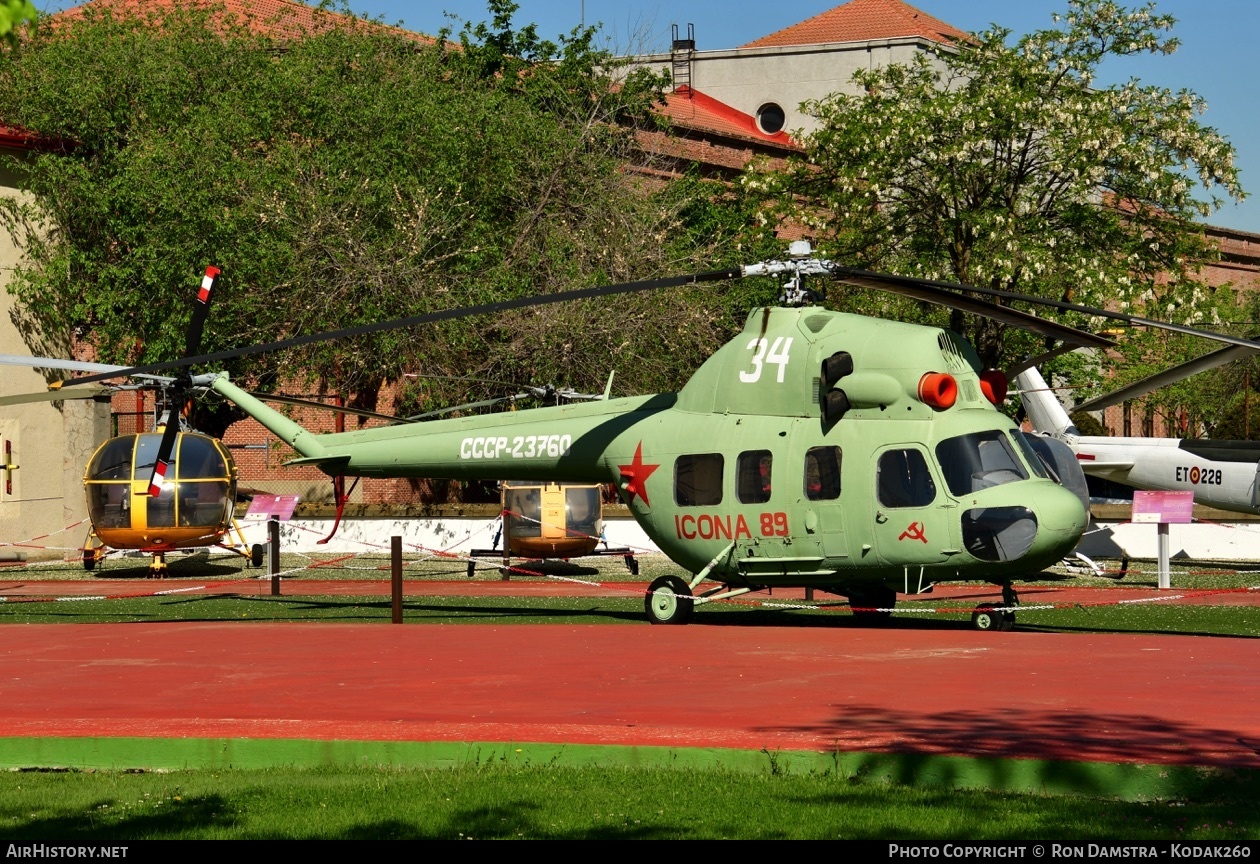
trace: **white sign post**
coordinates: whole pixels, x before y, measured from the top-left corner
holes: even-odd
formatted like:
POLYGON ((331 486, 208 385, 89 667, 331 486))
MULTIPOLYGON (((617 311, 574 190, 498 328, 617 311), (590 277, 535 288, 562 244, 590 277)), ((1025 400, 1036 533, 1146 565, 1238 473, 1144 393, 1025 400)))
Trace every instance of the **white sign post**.
POLYGON ((1131 519, 1132 523, 1157 523, 1158 539, 1158 588, 1170 589, 1169 524, 1190 524, 1193 520, 1193 491, 1135 491, 1131 519))

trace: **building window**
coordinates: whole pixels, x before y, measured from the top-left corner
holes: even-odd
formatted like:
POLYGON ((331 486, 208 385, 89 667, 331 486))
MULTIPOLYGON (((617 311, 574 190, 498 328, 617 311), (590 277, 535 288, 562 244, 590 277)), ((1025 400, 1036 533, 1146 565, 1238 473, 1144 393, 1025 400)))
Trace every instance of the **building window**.
POLYGON ((783 108, 777 104, 772 102, 763 104, 756 112, 757 125, 762 132, 768 135, 775 135, 784 129, 786 118, 783 108))

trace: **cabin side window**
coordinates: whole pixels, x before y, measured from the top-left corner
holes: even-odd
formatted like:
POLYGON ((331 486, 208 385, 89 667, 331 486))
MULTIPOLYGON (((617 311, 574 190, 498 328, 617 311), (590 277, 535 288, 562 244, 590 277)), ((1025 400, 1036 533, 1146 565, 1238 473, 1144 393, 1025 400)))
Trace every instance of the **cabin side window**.
POLYGON ((744 451, 738 456, 737 471, 737 495, 739 502, 747 504, 763 503, 770 500, 772 489, 772 477, 773 457, 769 450, 744 451))
POLYGON ((713 506, 721 503, 722 497, 723 467, 723 458, 721 454, 680 455, 675 462, 675 501, 680 506, 713 506))
POLYGON ((600 511, 599 487, 570 487, 565 489, 566 529, 580 535, 594 536, 599 534, 598 522, 600 511))
POLYGON ((808 500, 832 500, 840 498, 841 484, 841 448, 833 446, 810 448, 806 453, 804 471, 804 490, 808 500))
POLYGON ((918 449, 908 449, 889 450, 880 456, 878 465, 877 490, 880 503, 888 507, 921 507, 930 504, 936 496, 935 485, 923 454, 918 449))

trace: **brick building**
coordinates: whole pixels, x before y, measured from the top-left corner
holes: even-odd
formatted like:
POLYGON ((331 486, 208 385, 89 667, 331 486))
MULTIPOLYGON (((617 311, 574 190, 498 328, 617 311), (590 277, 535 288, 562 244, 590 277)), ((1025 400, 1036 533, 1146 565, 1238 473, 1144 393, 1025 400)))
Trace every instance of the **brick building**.
MULTIPOLYGON (((799 149, 784 130, 810 127, 811 119, 798 111, 800 102, 848 89, 854 70, 908 60, 926 49, 967 38, 965 33, 898 0, 852 0, 807 20, 783 27, 745 45, 731 48, 702 49, 692 29, 675 33, 669 52, 635 58, 641 64, 669 71, 675 84, 661 111, 670 121, 670 131, 643 132, 639 141, 647 157, 639 170, 669 178, 690 170, 715 179, 734 179, 752 156, 786 157, 799 149)), ((0 432, 20 444, 16 460, 26 466, 11 476, 40 477, 39 494, 49 500, 37 509, 0 487, 0 543, 42 533, 82 512, 82 495, 78 483, 93 441, 100 441, 110 429, 90 403, 70 407, 0 408, 0 432), (61 479, 50 487, 45 480, 51 471, 61 479)), ((261 490, 302 494, 304 500, 327 499, 331 488, 326 477, 313 468, 279 469, 290 453, 251 420, 232 426, 224 438, 240 465, 243 485, 261 490)), ((328 25, 330 14, 290 0, 225 0, 224 9, 283 39, 328 25)), ((1212 284, 1232 283, 1239 291, 1260 287, 1260 236, 1210 226, 1207 233, 1219 242, 1223 259, 1208 270, 1212 284)), ((376 480, 359 484, 354 499, 363 503, 416 501, 424 490, 421 481, 376 480)), ((114 429, 128 432, 138 417, 151 424, 151 406, 128 396, 115 398, 114 429)), ((45 380, 35 373, 4 373, 0 394, 40 390, 45 380)), ((118 9, 154 11, 184 0, 92 0, 118 9)), ((0 130, 0 146, 22 153, 38 143, 20 130, 0 130)), ((38 350, 12 328, 2 330, 6 354, 38 350)), ((1118 407, 1107 419, 1114 432, 1144 430, 1118 407)), ((17 259, 8 236, 0 238, 0 282, 17 259)), ((337 420, 312 413, 298 417, 318 431, 332 431, 337 420)), ((9 328, 10 298, 0 294, 0 328, 9 328)), ((0 191, 13 192, 16 178, 0 176, 0 191)), ((388 395, 378 409, 389 414, 388 395)), ((446 495, 440 484, 429 495, 446 495)), ((58 17, 82 14, 72 9, 58 17)), ((359 420, 344 420, 349 429, 359 420)))

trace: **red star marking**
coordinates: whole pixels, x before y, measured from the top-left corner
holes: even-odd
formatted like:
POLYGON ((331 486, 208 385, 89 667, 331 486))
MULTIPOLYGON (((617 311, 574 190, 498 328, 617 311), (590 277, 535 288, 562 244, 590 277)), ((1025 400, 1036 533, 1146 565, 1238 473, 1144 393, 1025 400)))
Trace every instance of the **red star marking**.
POLYGON ((647 479, 661 466, 658 464, 644 464, 642 460, 642 445, 641 440, 636 449, 632 464, 619 466, 620 473, 625 481, 625 492, 627 496, 627 504, 631 503, 636 495, 642 498, 644 504, 650 506, 649 497, 645 486, 647 479))

